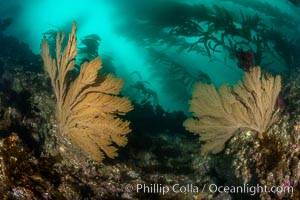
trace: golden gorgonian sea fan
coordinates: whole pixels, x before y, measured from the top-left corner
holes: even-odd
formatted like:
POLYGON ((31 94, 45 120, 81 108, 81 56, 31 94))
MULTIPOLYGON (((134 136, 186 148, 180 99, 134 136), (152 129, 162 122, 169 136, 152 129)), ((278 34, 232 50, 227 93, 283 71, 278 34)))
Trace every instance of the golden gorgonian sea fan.
POLYGON ((275 77, 267 74, 262 75, 260 67, 252 67, 249 72, 246 72, 243 80, 233 87, 231 87, 227 84, 222 85, 217 91, 214 85, 199 83, 195 86, 190 104, 190 110, 193 114, 192 118, 187 119, 184 123, 185 128, 191 132, 198 134, 205 143, 202 147, 202 153, 217 153, 223 150, 226 142, 237 132, 244 129, 256 131, 259 135, 261 137, 278 118, 279 113, 275 106, 277 98, 281 89, 281 79, 279 75, 275 77))
POLYGON ((102 67, 102 63, 99 57, 89 62, 84 62, 80 68, 80 73, 74 81, 70 81, 67 77, 68 73, 74 69, 77 52, 76 24, 74 22, 66 47, 62 50, 62 45, 64 38, 64 33, 58 33, 56 39, 56 57, 52 58, 46 38, 44 38, 41 47, 45 70, 49 74, 56 98, 57 102, 56 107, 56 115, 59 127, 59 134, 63 134, 79 147, 94 160, 99 161, 103 160, 105 152, 108 157, 113 158, 117 156, 117 150, 116 145, 121 146, 126 145, 127 141, 126 135, 131 131, 129 127, 129 122, 119 118, 119 115, 123 115, 132 110, 132 106, 130 102, 127 98, 117 96, 123 85, 123 79, 115 78, 113 75, 99 76, 99 71, 102 67))

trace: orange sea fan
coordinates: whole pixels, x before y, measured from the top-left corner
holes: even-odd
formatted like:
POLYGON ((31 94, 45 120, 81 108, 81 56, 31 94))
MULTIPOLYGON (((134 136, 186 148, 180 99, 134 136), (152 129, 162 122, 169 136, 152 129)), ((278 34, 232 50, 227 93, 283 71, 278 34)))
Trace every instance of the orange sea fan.
POLYGON ((121 146, 126 145, 127 141, 126 135, 131 131, 129 127, 129 122, 119 118, 119 115, 125 114, 131 110, 132 106, 130 102, 127 98, 117 96, 123 85, 123 80, 114 77, 113 75, 99 76, 99 71, 102 67, 101 59, 98 57, 91 61, 82 64, 78 77, 72 82, 67 81, 68 72, 74 69, 75 61, 77 54, 76 46, 77 42, 76 35, 76 25, 74 22, 67 46, 62 51, 62 43, 64 39, 64 34, 57 34, 56 41, 56 57, 52 59, 47 41, 44 37, 41 47, 46 72, 49 74, 56 98, 57 102, 56 111, 56 115, 59 125, 59 133, 65 135, 75 144, 94 160, 101 161, 104 157, 104 152, 108 157, 113 158, 117 156, 117 150, 116 145, 121 146))

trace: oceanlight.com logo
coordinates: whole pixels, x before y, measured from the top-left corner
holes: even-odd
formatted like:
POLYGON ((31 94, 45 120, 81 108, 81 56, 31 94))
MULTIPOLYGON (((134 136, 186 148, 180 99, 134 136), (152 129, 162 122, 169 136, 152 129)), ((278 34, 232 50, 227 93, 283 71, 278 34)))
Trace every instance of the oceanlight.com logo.
POLYGON ((261 193, 267 193, 282 194, 293 193, 293 187, 291 186, 276 186, 268 187, 265 185, 263 186, 258 184, 255 186, 250 186, 249 184, 245 184, 241 186, 218 186, 215 184, 210 184, 208 188, 208 190, 212 193, 222 193, 241 194, 249 194, 253 196, 254 195, 261 193))
POLYGON ((219 193, 242 194, 248 194, 252 196, 257 194, 264 193, 273 193, 278 195, 283 194, 293 194, 293 186, 276 186, 268 187, 264 185, 258 185, 260 184, 254 185, 244 184, 240 186, 219 186, 215 184, 205 184, 201 187, 191 184, 182 185, 178 184, 170 185, 165 185, 156 183, 154 184, 139 184, 133 185, 129 184, 124 187, 127 192, 134 191, 138 193, 160 194, 164 195, 168 193, 191 193, 196 194, 206 192, 215 193, 219 193))

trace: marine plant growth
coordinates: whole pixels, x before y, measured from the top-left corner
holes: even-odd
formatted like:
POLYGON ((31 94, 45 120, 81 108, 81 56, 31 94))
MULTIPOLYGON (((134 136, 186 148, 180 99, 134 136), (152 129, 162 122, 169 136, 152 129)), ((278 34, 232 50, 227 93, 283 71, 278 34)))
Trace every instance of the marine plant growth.
POLYGON ((74 24, 66 46, 63 50, 62 45, 64 38, 64 33, 58 33, 56 37, 56 57, 52 58, 47 40, 44 38, 41 47, 46 72, 49 74, 56 98, 57 103, 56 108, 56 116, 58 124, 58 134, 64 135, 80 148, 94 160, 100 161, 104 158, 104 154, 111 158, 117 157, 117 148, 113 145, 124 146, 127 142, 126 136, 130 131, 129 122, 125 121, 117 116, 125 114, 132 109, 131 103, 127 98, 118 96, 123 84, 123 80, 116 78, 110 74, 103 76, 99 76, 98 73, 101 68, 101 59, 98 57, 89 62, 84 62, 81 67, 79 75, 73 80, 69 82, 68 73, 74 69, 77 52, 76 24, 74 24))

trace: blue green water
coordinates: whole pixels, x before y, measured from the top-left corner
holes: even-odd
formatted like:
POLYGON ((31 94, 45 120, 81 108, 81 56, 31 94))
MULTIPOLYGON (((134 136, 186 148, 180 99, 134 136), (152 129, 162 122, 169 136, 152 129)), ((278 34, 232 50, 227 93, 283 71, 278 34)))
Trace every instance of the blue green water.
MULTIPOLYGON (((163 0, 148 1, 126 0, 114 1, 104 0, 43 0, 14 0, 10 1, 0 1, 0 18, 13 17, 13 23, 6 29, 5 34, 15 36, 29 45, 34 53, 39 54, 41 41, 44 33, 50 29, 70 30, 72 22, 76 20, 78 29, 77 34, 79 38, 89 34, 97 34, 101 39, 99 50, 100 55, 110 55, 113 59, 113 63, 116 68, 116 74, 126 80, 125 93, 132 99, 139 99, 141 94, 132 86, 139 81, 152 91, 158 94, 159 103, 167 110, 186 110, 192 87, 179 81, 188 82, 188 80, 178 80, 168 65, 176 63, 179 69, 183 69, 183 73, 191 74, 195 78, 200 71, 207 75, 214 84, 219 85, 226 82, 230 84, 236 83, 243 75, 243 71, 238 67, 236 58, 230 58, 230 53, 221 46, 217 47, 217 51, 210 57, 203 52, 188 51, 189 48, 179 51, 182 40, 191 44, 199 39, 198 35, 189 36, 169 34, 173 27, 173 22, 182 17, 187 17, 183 11, 194 12, 190 8, 202 4, 212 10, 214 5, 226 9, 232 16, 235 27, 241 27, 242 17, 259 15, 262 25, 278 31, 289 41, 293 41, 296 45, 300 29, 298 25, 300 21, 300 8, 296 7, 297 2, 293 0, 293 4, 286 0, 271 1, 247 0, 211 0, 207 1, 201 0, 191 0, 187 1, 181 0, 163 0), (156 62, 152 51, 164 54, 163 62, 156 62), (172 10, 172 15, 161 14, 168 9, 172 10), (160 24, 162 28, 156 26, 160 24), (141 25, 138 29, 137 24, 141 25)), ((266 68, 275 72, 283 72, 288 68, 282 57, 275 52, 274 45, 270 42, 263 59, 266 68)), ((205 20, 201 22, 190 18, 205 30, 208 26, 205 20)), ((213 33, 220 40, 221 33, 217 31, 213 33)), ((252 37, 256 35, 256 30, 251 30, 252 37)), ((236 42, 242 38, 236 37, 231 39, 236 42)), ((199 44, 199 48, 203 48, 203 44, 199 44)))

